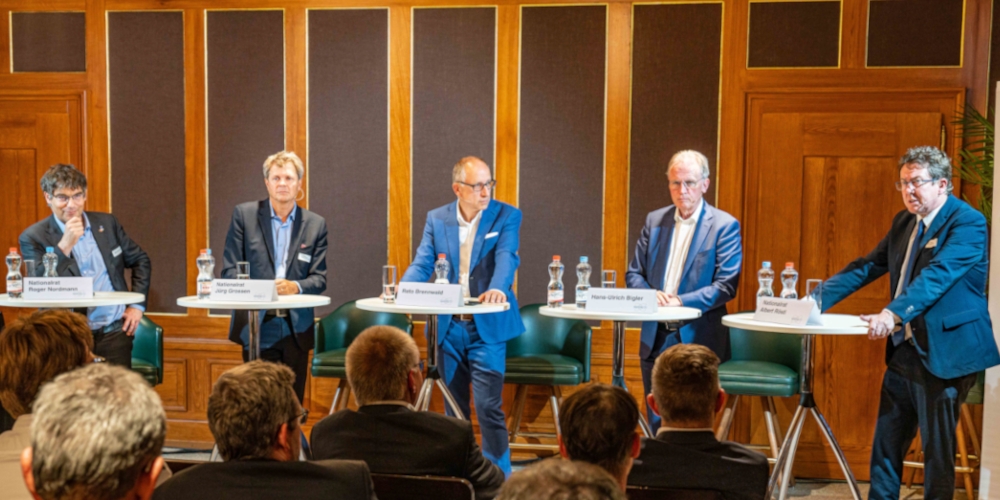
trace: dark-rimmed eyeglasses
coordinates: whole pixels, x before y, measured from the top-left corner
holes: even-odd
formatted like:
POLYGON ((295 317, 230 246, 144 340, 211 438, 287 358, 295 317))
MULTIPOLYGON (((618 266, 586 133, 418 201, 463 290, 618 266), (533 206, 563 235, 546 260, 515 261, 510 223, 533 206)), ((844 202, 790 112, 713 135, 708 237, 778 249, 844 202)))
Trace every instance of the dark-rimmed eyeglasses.
POLYGON ((59 205, 63 206, 69 203, 70 200, 79 203, 83 202, 86 196, 85 192, 82 191, 71 196, 67 196, 62 194, 54 195, 49 196, 59 205))
POLYGON ((304 425, 307 421, 309 413, 309 409, 303 409, 301 413, 289 420, 289 422, 297 421, 300 425, 304 425))
POLYGON ((494 180, 491 180, 483 183, 471 184, 459 181, 455 181, 459 184, 472 188, 474 192, 479 193, 488 188, 491 192, 495 187, 498 181, 494 180))
POLYGON ((700 179, 698 180, 676 181, 670 181, 669 185, 671 189, 679 189, 683 186, 690 190, 695 188, 697 185, 705 179, 700 179))
POLYGON ((921 187, 926 184, 930 183, 934 181, 934 179, 912 179, 908 181, 896 181, 894 185, 897 191, 902 191, 910 189, 910 188, 917 189, 921 187))

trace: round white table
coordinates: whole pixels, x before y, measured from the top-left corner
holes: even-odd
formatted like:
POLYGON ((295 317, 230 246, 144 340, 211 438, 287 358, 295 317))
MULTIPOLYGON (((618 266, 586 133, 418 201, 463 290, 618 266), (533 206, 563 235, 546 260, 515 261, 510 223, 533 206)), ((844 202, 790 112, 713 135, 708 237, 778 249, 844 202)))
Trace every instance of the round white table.
POLYGON ((868 325, 857 316, 838 314, 825 314, 821 315, 822 325, 792 326, 754 320, 754 312, 725 315, 722 320, 724 325, 746 330, 771 332, 803 336, 800 381, 800 400, 777 458, 768 485, 766 498, 770 499, 776 486, 780 481, 779 500, 786 498, 794 460, 804 423, 808 414, 812 414, 824 436, 832 448, 850 487, 854 500, 861 500, 861 495, 855 478, 843 453, 825 419, 817 406, 812 392, 814 341, 815 335, 867 335, 868 325))
MULTIPOLYGON (((700 310, 688 307, 659 307, 656 313, 649 314, 629 313, 597 312, 584 309, 578 309, 575 304, 565 304, 560 307, 554 308, 546 306, 539 309, 540 314, 545 316, 568 319, 591 320, 599 321, 608 320, 613 322, 613 362, 612 385, 620 387, 628 391, 625 381, 624 372, 625 327, 627 321, 681 322, 696 319, 701 316, 700 310)), ((644 415, 640 414, 640 425, 646 437, 652 437, 651 429, 644 415)))
POLYGON ((260 358, 260 311, 276 309, 292 309, 322 307, 330 304, 331 300, 328 296, 296 294, 294 295, 280 295, 276 301, 265 302, 227 301, 200 299, 196 296, 189 296, 178 298, 176 302, 179 306, 188 308, 244 310, 248 311, 249 329, 249 360, 255 360, 260 358))
POLYGON ((403 314, 414 314, 427 315, 426 339, 428 344, 427 353, 427 375, 420 390, 415 407, 423 411, 428 411, 433 389, 436 385, 441 391, 446 403, 456 417, 464 419, 466 418, 441 377, 437 368, 438 350, 437 334, 438 324, 438 315, 479 314, 499 313, 510 309, 510 303, 492 304, 472 304, 459 307, 432 307, 399 305, 395 303, 387 303, 378 297, 356 300, 356 306, 360 309, 370 311, 403 314))
POLYGON ((146 299, 144 294, 133 292, 116 292, 95 292, 93 298, 81 299, 35 300, 27 300, 22 298, 12 299, 6 293, 0 294, 0 307, 23 308, 48 308, 71 309, 119 305, 128 305, 142 302, 146 299))

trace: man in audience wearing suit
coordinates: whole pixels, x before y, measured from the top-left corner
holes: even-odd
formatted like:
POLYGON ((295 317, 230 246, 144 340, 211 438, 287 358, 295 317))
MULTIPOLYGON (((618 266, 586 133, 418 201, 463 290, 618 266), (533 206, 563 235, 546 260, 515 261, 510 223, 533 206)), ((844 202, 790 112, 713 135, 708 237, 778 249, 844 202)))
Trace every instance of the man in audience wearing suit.
MULTIPOLYGON (((24 260, 34 260, 36 277, 44 273, 43 258, 47 247, 53 247, 57 259, 56 272, 59 276, 92 277, 94 292, 129 291, 125 278, 125 268, 131 269, 132 292, 147 294, 150 286, 151 264, 148 255, 128 236, 114 215, 83 210, 87 194, 87 181, 85 176, 71 165, 58 164, 51 167, 41 178, 41 187, 45 200, 52 212, 51 216, 27 228, 19 237, 19 244, 24 260)), ((105 358, 110 362, 130 368, 133 337, 145 309, 146 301, 139 304, 95 307, 84 310, 94 338, 94 353, 105 358)))
POLYGON ((868 323, 870 340, 885 339, 887 370, 882 381, 879 411, 872 450, 870 499, 898 499, 904 457, 919 427, 925 459, 924 498, 952 498, 955 484, 955 437, 960 408, 979 372, 1000 363, 984 292, 988 270, 987 224, 983 215, 952 195, 952 171, 949 157, 937 148, 926 146, 909 149, 899 162, 899 179, 896 183, 906 209, 895 215, 888 233, 871 253, 854 261, 825 283, 822 292, 822 306, 827 309, 888 272, 892 299, 881 312, 860 316, 868 323))
MULTIPOLYGON (((166 418, 159 396, 140 375, 122 367, 101 363, 87 366, 61 375, 42 388, 34 403, 31 430, 31 446, 21 454, 21 468, 26 486, 36 500, 75 500, 79 499, 144 500, 151 498, 157 479, 165 465, 161 454, 166 432, 166 418)), ((4 483, 4 489, 15 487, 4 483)))
POLYGON ((768 462, 764 455, 732 442, 719 442, 715 437, 713 429, 714 414, 723 407, 725 395, 719 384, 718 372, 719 358, 704 345, 680 344, 667 349, 657 359, 652 372, 653 392, 647 398, 647 405, 664 420, 655 438, 643 438, 641 451, 628 478, 628 485, 682 489, 717 490, 728 500, 762 500, 765 496, 768 479, 768 462))
POLYGON ((353 341, 346 354, 346 367, 348 379, 360 406, 357 411, 343 409, 323 419, 312 430, 311 443, 314 459, 348 459, 365 461, 374 473, 417 475, 452 476, 469 480, 474 487, 477 500, 494 499, 505 475, 497 466, 485 459, 478 445, 470 422, 434 413, 415 411, 412 406, 422 385, 419 351, 414 340, 401 330, 390 326, 374 326, 365 330, 353 341))
POLYGON ((449 389, 466 417, 470 416, 469 388, 471 383, 482 438, 484 455, 509 475, 511 469, 509 443, 502 403, 507 341, 520 335, 524 330, 512 286, 519 263, 519 233, 522 217, 518 208, 490 199, 495 185, 489 166, 479 158, 467 157, 460 160, 452 169, 452 189, 458 201, 429 211, 421 243, 410 266, 399 281, 406 282, 425 282, 434 275, 434 267, 438 254, 444 254, 450 264, 449 282, 462 285, 464 295, 486 303, 510 303, 506 312, 476 315, 439 315, 440 366, 449 389))
POLYGON ((582 461, 598 465, 612 475, 624 491, 634 459, 639 456, 640 438, 636 430, 639 420, 639 408, 632 396, 623 389, 603 384, 592 384, 570 395, 560 406, 559 422, 561 433, 559 441, 561 455, 568 459, 582 461))
POLYGON ((287 366, 257 360, 229 369, 216 381, 208 401, 208 424, 224 462, 209 462, 182 471, 156 489, 154 498, 158 500, 216 500, 224 498, 238 498, 245 500, 295 499, 300 500, 374 500, 375 496, 368 468, 363 462, 332 460, 316 462, 298 462, 301 449, 301 427, 307 416, 293 391, 294 374, 287 366))
POLYGON ((626 496, 614 479, 604 469, 586 462, 565 460, 557 458, 550 458, 529 466, 513 474, 501 489, 499 498, 506 500, 626 500, 626 496))
MULTIPOLYGON (((721 321, 726 312, 725 304, 734 298, 739 282, 742 259, 740 224, 731 215, 708 204, 703 198, 710 185, 708 160, 702 153, 688 150, 677 153, 670 160, 667 171, 672 205, 649 213, 635 248, 635 253, 626 273, 626 283, 629 288, 656 289, 659 306, 683 306, 701 310, 701 317, 678 328, 669 329, 662 323, 651 321, 642 323, 639 354, 645 394, 651 393, 651 371, 657 356, 665 349, 680 343, 693 343, 707 346, 723 360, 729 359, 729 333, 721 321)), ((649 422, 654 432, 660 424, 658 416, 648 411, 649 422)))
MULTIPOLYGON (((326 254, 328 246, 326 221, 322 216, 298 206, 296 202, 304 173, 303 163, 294 152, 282 151, 267 158, 263 166, 264 183, 268 193, 268 199, 240 204, 235 208, 226 239, 222 278, 237 279, 237 262, 249 262, 249 279, 275 280, 278 295, 305 294, 319 294, 326 290, 326 254)), ((295 392, 301 402, 304 397, 309 352, 314 342, 314 312, 312 308, 267 310, 260 312, 260 357, 265 360, 282 363, 292 368, 295 374, 295 392)), ((242 345, 244 362, 249 359, 249 335, 248 316, 245 311, 233 311, 229 335, 231 340, 242 345)))

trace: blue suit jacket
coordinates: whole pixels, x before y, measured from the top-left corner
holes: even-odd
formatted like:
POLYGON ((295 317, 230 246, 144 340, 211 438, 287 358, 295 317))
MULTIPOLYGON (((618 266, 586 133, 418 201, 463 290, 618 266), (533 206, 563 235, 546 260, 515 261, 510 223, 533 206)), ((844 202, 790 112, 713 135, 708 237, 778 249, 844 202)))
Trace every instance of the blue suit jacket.
MULTIPOLYGON (((700 318, 683 326, 679 332, 684 343, 696 343, 710 347, 723 361, 729 358, 728 328, 722 325, 721 319, 726 313, 725 304, 735 297, 741 272, 742 248, 739 222, 727 213, 704 203, 684 265, 678 289, 678 295, 684 306, 698 309, 703 313, 700 318)), ((649 213, 635 249, 635 253, 625 276, 628 288, 650 288, 662 290, 675 224, 675 206, 672 205, 649 213)), ((657 329, 657 321, 642 322, 640 352, 640 359, 647 359, 658 354, 652 351, 657 329)))
MULTIPOLYGON (((506 294, 511 309, 504 312, 474 315, 474 322, 481 337, 487 344, 504 342, 520 335, 525 329, 519 313, 517 300, 512 287, 516 271, 519 265, 519 232, 522 219, 521 211, 510 205, 492 200, 482 214, 478 226, 471 255, 469 279, 470 296, 475 297, 491 289, 499 290, 506 294)), ((446 253, 450 266, 449 282, 458 283, 460 248, 458 233, 457 203, 450 203, 428 212, 422 239, 412 263, 399 281, 404 282, 427 282, 434 274, 434 264, 439 253, 446 253)), ((451 315, 439 315, 438 343, 442 343, 451 323, 451 315)))
MULTIPOLYGON (((964 202, 950 195, 918 243, 914 243, 915 260, 911 281, 906 290, 886 306, 905 323, 910 322, 919 355, 924 366, 934 375, 946 379, 967 375, 1000 364, 1000 355, 994 338, 984 290, 988 271, 987 227, 984 216, 964 202)), ((904 210, 894 217, 890 231, 870 254, 852 262, 823 285, 823 309, 828 309, 862 287, 889 272, 891 293, 895 292, 909 240, 916 223, 916 216, 904 210)), ((894 349, 890 338, 887 343, 886 361, 890 359, 894 349)))

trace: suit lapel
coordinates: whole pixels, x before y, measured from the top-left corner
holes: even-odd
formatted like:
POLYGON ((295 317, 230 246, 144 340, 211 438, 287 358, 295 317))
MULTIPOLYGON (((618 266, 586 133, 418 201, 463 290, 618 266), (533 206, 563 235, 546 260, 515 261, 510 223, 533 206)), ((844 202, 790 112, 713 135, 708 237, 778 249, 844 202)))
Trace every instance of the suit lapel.
POLYGON ((684 282, 684 278, 691 269, 695 258, 700 250, 704 245, 708 235, 711 231, 714 216, 707 203, 703 202, 702 212, 699 217, 692 240, 691 244, 688 250, 678 286, 680 288, 684 282))
POLYGON ((269 260, 273 270, 274 264, 275 252, 271 224, 270 205, 268 200, 264 200, 259 203, 258 218, 259 226, 267 247, 269 260))
POLYGON ((448 214, 444 223, 446 234, 448 257, 450 265, 450 272, 449 281, 453 283, 457 283, 457 278, 459 273, 460 257, 457 214, 456 216, 457 202, 449 205, 448 214))
POLYGON ((112 276, 113 266, 113 258, 110 247, 111 243, 106 233, 98 230, 104 227, 99 225, 95 228, 93 219, 90 214, 87 214, 88 222, 90 226, 91 233, 99 249, 107 270, 109 277, 112 276))
MULTIPOLYGON (((63 234, 57 223, 54 215, 49 217, 48 232, 48 240, 46 246, 50 246, 56 248, 63 234)), ((74 257, 69 257, 70 263, 67 269, 71 276, 82 276, 74 257)), ((40 259, 36 264, 37 272, 43 272, 44 268, 43 261, 40 259)), ((61 250, 57 250, 57 253, 61 253, 61 250)), ((60 259, 68 257, 60 256, 60 259)))
POLYGON ((303 222, 302 211, 297 205, 294 211, 295 216, 293 221, 292 232, 289 241, 288 254, 285 259, 286 278, 291 279, 293 278, 290 273, 295 257, 297 253, 301 232, 303 222))
POLYGON ((926 228, 918 248, 923 249, 930 240, 934 238, 955 211, 957 207, 957 201, 953 195, 949 195, 947 199, 933 220, 930 227, 926 228))
POLYGON ((652 271, 652 279, 649 283, 659 290, 663 288, 669 250, 675 224, 674 215, 677 207, 673 207, 664 214, 664 219, 661 221, 660 232, 657 242, 656 254, 652 271))
POLYGON ((481 252, 484 245, 485 236, 492 228, 496 220, 500 208, 499 203, 491 200, 486 210, 484 210, 478 224, 470 259, 469 267, 470 273, 477 265, 481 257, 481 252))

